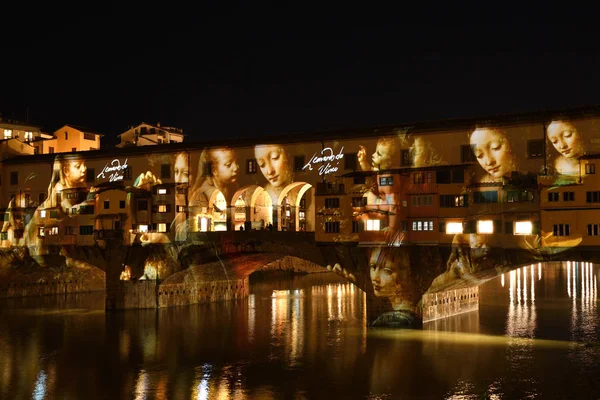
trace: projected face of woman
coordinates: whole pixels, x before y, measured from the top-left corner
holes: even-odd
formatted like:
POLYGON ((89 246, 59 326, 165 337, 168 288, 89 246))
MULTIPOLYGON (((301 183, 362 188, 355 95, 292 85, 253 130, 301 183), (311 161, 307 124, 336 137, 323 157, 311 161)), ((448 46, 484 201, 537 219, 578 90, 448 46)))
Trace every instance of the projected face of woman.
POLYGON ((257 163, 268 182, 275 188, 282 188, 291 182, 291 172, 286 151, 280 145, 263 145, 255 147, 255 156, 257 163))
POLYGON ((217 186, 221 187, 236 182, 239 168, 235 158, 235 152, 231 149, 219 149, 211 152, 211 158, 213 161, 213 178, 217 186))
POLYGON ((563 156, 567 158, 577 158, 583 155, 585 151, 582 136, 571 123, 563 121, 555 121, 550 124, 547 129, 547 137, 557 151, 563 156))
POLYGON ((396 295, 400 286, 398 282, 397 265, 395 265, 391 257, 381 254, 383 250, 381 248, 377 248, 372 252, 370 260, 370 277, 373 287, 375 296, 380 297, 390 297, 396 295))
POLYGON ((175 183, 189 183, 190 179, 188 159, 185 154, 179 154, 176 158, 174 165, 174 175, 175 183))
POLYGON ((478 161, 485 171, 489 173, 490 177, 494 179, 498 179, 511 173, 515 169, 515 165, 510 145, 504 134, 494 129, 477 129, 470 135, 470 145, 478 161))

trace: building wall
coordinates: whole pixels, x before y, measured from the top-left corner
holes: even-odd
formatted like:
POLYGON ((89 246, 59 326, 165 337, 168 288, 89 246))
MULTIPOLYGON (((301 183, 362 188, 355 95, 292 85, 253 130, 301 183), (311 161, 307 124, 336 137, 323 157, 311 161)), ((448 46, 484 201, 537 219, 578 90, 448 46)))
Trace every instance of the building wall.
MULTIPOLYGON (((535 226, 529 236, 548 233, 553 221, 562 221, 561 212, 580 212, 584 221, 585 213, 597 206, 584 200, 590 185, 597 185, 594 174, 587 174, 594 153, 600 153, 600 132, 598 120, 587 118, 562 124, 561 133, 569 132, 580 140, 571 153, 587 154, 588 158, 574 169, 557 151, 549 130, 558 123, 486 125, 449 130, 413 131, 388 129, 346 139, 258 142, 254 145, 207 147, 191 144, 183 151, 177 146, 159 146, 146 152, 125 148, 110 152, 79 153, 68 155, 67 160, 79 160, 85 167, 85 179, 76 184, 83 186, 96 214, 109 214, 91 223, 97 231, 110 221, 112 228, 118 220, 120 229, 130 233, 128 240, 187 240, 189 234, 204 230, 263 229, 272 223, 274 230, 315 230, 318 240, 400 245, 409 244, 453 244, 460 240, 444 228, 451 222, 460 222, 464 228, 459 234, 485 236, 491 245, 520 245, 524 238, 513 233, 516 222, 529 221, 535 226), (545 210, 554 206, 545 203, 547 191, 565 189, 574 186, 576 209, 545 210), (492 221, 493 234, 482 233, 477 226, 481 220, 492 221), (464 206, 448 207, 448 196, 464 197, 464 206), (112 209, 123 197, 126 201, 125 209, 112 209), (352 204, 352 197, 364 197, 364 204, 352 204), (110 202, 109 213, 102 208, 106 198, 110 202), (159 232, 160 224, 168 224, 168 232, 159 232), (113 190, 102 193, 99 188, 113 190)), ((39 205, 40 192, 52 197, 51 173, 62 156, 8 160, 3 163, 0 200, 6 208, 12 196, 26 190, 39 205), (17 182, 9 183, 12 172, 18 173, 17 182)), ((71 129, 65 146, 71 146, 81 132, 71 129)), ((572 232, 582 235, 584 224, 573 222, 572 232)), ((77 216, 77 224, 89 224, 77 216)), ((64 132, 63 128, 57 132, 57 141, 64 132)))

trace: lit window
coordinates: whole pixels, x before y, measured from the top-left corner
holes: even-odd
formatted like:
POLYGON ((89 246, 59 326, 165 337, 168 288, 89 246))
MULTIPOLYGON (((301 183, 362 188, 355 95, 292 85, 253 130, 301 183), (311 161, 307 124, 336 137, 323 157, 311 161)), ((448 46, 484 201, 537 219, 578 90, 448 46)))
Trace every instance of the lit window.
POLYGON ((44 227, 38 227, 38 234, 40 237, 44 237, 45 236, 44 227))
POLYGON ((167 189, 165 188, 159 188, 158 190, 158 194, 167 194, 167 189))
POLYGON ((305 219, 305 213, 304 211, 300 211, 299 214, 299 219, 305 219))
POLYGON ((158 212, 162 213, 167 212, 167 205, 159 205, 158 208, 158 212))
POLYGON ((51 235, 58 235, 58 229, 60 229, 56 226, 51 227, 48 231, 48 234, 51 235))
POLYGON ((163 233, 167 231, 166 223, 158 223, 158 232, 159 232, 163 233))
POLYGON ((148 231, 148 225, 138 225, 138 230, 139 232, 143 232, 147 233, 148 231))
POLYGON ((29 131, 26 131, 24 137, 25 141, 32 141, 33 139, 33 133, 29 131))
POLYGON ((200 227, 200 231, 205 232, 208 230, 208 219, 205 217, 200 217, 199 222, 200 227))
POLYGON ((532 232, 532 223, 529 221, 517 221, 516 220, 515 225, 514 233, 518 235, 530 235, 532 232))
POLYGON ((366 223, 366 230, 369 231, 379 231, 380 229, 380 220, 367 220, 366 223))
POLYGON ((493 221, 491 220, 481 220, 483 221, 478 221, 478 233, 483 234, 489 234, 493 233, 493 221))
POLYGON ((40 216, 41 218, 45 218, 46 216, 46 210, 41 210, 40 212, 40 216))
POLYGON ((463 226, 462 222, 448 222, 446 225, 446 233, 449 234, 462 234, 463 232, 463 226))
POLYGON ((11 139, 12 137, 12 130, 10 129, 4 129, 4 139, 11 139))

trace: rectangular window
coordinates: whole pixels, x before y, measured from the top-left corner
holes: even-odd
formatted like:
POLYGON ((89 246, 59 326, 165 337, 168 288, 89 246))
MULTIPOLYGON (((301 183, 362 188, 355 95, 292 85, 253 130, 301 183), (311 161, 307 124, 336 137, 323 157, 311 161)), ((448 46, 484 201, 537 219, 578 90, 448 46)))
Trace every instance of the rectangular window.
POLYGON ((297 171, 302 171, 304 166, 305 166, 305 159, 304 155, 299 155, 301 156, 294 156, 294 170, 297 171))
POLYGON ((599 229, 600 225, 598 224, 588 224, 587 227, 587 232, 588 236, 599 236, 599 229))
POLYGON ((10 176, 10 184, 13 185, 18 185, 18 171, 11 171, 10 176))
POLYGON ((559 193, 557 192, 549 192, 548 195, 548 202, 558 202, 559 200, 559 193))
POLYGON ((379 231, 380 229, 380 220, 366 220, 366 230, 369 231, 379 231))
POLYGON ((570 236, 570 224, 554 224, 553 227, 553 232, 554 236, 570 236))
POLYGON ((325 208, 339 208, 339 198, 326 198, 325 201, 325 208))
POLYGON ((125 180, 131 180, 132 178, 132 167, 128 165, 127 164, 127 168, 123 171, 123 176, 125 180))
POLYGON ((410 150, 406 149, 405 150, 401 150, 401 166, 411 166, 412 164, 412 158, 410 152, 410 150))
POLYGON ((352 232, 355 233, 362 232, 362 230, 363 222, 359 220, 357 221, 352 221, 352 232))
POLYGON ((366 177, 361 175, 362 176, 354 176, 353 179, 353 184, 357 185, 360 184, 365 184, 366 182, 366 177))
POLYGON ((79 214, 86 215, 93 215, 94 213, 95 206, 93 205, 83 205, 79 207, 79 214))
POLYGON ((352 207, 363 207, 367 205, 367 197, 363 197, 353 197, 352 200, 352 207))
POLYGON ((38 236, 40 237, 44 237, 45 235, 45 231, 43 226, 39 226, 38 229, 38 236))
POLYGON ((66 226, 65 227, 65 235, 75 235, 75 227, 73 226, 68 225, 66 226))
POLYGON ((348 153, 344 155, 344 169, 349 170, 355 171, 357 168, 357 153, 348 153))
POLYGON ((600 191, 589 191, 587 192, 586 193, 586 202, 589 203, 595 203, 600 202, 600 191))
POLYGON ((50 146, 49 149, 49 154, 53 154, 54 152, 54 147, 50 146))
POLYGON ((139 199, 137 203, 137 210, 140 211, 147 211, 148 209, 148 201, 144 199, 139 199))
POLYGON ((120 200, 119 203, 119 207, 120 209, 124 209, 125 208, 125 204, 126 204, 125 200, 120 200))
POLYGON ((379 185, 382 186, 392 186, 393 184, 393 176, 388 176, 386 177, 379 177, 379 185))
POLYGON ((531 158, 542 158, 544 155, 544 139, 535 139, 533 140, 529 140, 527 145, 528 147, 528 157, 531 158))
POLYGON ((477 161, 472 149, 470 145, 461 145, 461 162, 464 163, 468 163, 475 162, 477 161))
POLYGON ((80 235, 92 235, 93 233, 93 226, 91 225, 83 225, 81 226, 80 227, 80 235))
POLYGON ((108 200, 104 200, 103 204, 104 208, 105 209, 109 209, 110 207, 110 201, 108 200))
POLYGON ((459 207, 468 207, 468 195, 440 195, 440 207, 444 208, 459 207))
POLYGON ((246 173, 249 174, 255 174, 257 171, 257 164, 255 159, 248 159, 246 163, 246 173))
POLYGON ((595 164, 593 163, 589 163, 585 164, 585 172, 587 175, 591 174, 595 174, 595 164))
POLYGON ((76 152, 77 151, 76 147, 72 147, 72 152, 76 152))
POLYGON ((165 223, 158 223, 157 225, 157 229, 159 233, 162 233, 167 232, 167 224, 165 223))
POLYGON ((473 192, 473 195, 474 203, 479 204, 498 203, 498 192, 496 191, 475 191, 477 192, 473 192))
POLYGON ((161 204, 162 205, 158 205, 158 211, 159 213, 163 213, 167 212, 167 205, 161 204))
POLYGON ((171 168, 170 164, 161 164, 161 179, 170 179, 171 177, 171 168))
POLYGON ((68 133, 69 132, 65 131, 65 140, 68 140, 68 133))
POLYGON ((436 182, 439 184, 448 184, 452 182, 452 174, 450 170, 446 169, 442 170, 440 170, 436 171, 436 182))
POLYGON ((12 130, 10 129, 4 129, 4 139, 11 139, 12 137, 12 130))
POLYGON ((452 170, 452 183, 464 183, 464 169, 457 169, 459 168, 452 170))
POLYGON ((325 222, 325 232, 328 233, 339 233, 340 231, 340 222, 325 222))
POLYGON ((91 183, 93 183, 95 180, 95 169, 93 168, 88 168, 86 171, 86 182, 91 183))
POLYGON ((574 198, 575 192, 570 191, 568 192, 564 192, 563 195, 563 201, 574 201, 574 198))
POLYGON ((95 134, 93 133, 88 133, 84 132, 84 140, 88 140, 95 141, 95 134))
POLYGON ((420 184, 424 183, 424 174, 421 172, 417 173, 414 173, 413 178, 415 184, 420 184))
POLYGON ((157 190, 157 194, 162 195, 168 194, 167 188, 158 188, 157 190))
POLYGON ((508 191, 506 195, 506 201, 509 202, 524 202, 533 201, 534 197, 533 192, 529 191, 508 191))
POLYGON ((430 206, 433 205, 433 195, 415 195, 411 196, 411 206, 416 207, 426 206, 430 206))

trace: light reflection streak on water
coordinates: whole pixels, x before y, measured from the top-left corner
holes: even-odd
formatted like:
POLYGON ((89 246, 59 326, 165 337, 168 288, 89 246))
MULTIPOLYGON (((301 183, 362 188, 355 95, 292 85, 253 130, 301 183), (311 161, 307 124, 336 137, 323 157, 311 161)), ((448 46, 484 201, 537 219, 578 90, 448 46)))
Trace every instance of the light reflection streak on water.
POLYGON ((208 399, 209 391, 209 381, 211 376, 212 366, 209 364, 205 364, 201 367, 196 369, 195 375, 195 379, 198 383, 194 385, 192 392, 192 399, 201 400, 208 399))
POLYGON ((147 372, 143 369, 138 373, 137 381, 135 387, 135 400, 145 400, 148 392, 149 387, 148 382, 149 378, 147 372))
POLYGON ((571 297, 571 273, 570 262, 567 262, 567 292, 569 297, 571 297))
POLYGON ((535 304, 534 270, 532 264, 530 268, 526 267, 519 268, 515 271, 510 271, 509 294, 509 304, 506 327, 506 332, 509 337, 526 337, 533 338, 535 330, 537 316, 535 304), (527 286, 527 274, 529 270, 531 273, 531 285, 527 286), (521 272, 523 275, 523 285, 521 285, 521 272))
POLYGON ((42 370, 41 370, 38 375, 36 380, 35 385, 34 391, 32 395, 33 399, 37 400, 41 400, 45 398, 46 394, 47 377, 44 371, 42 370))
POLYGON ((250 294, 248 300, 248 338, 250 342, 255 342, 255 334, 256 312, 256 303, 255 294, 250 294))

